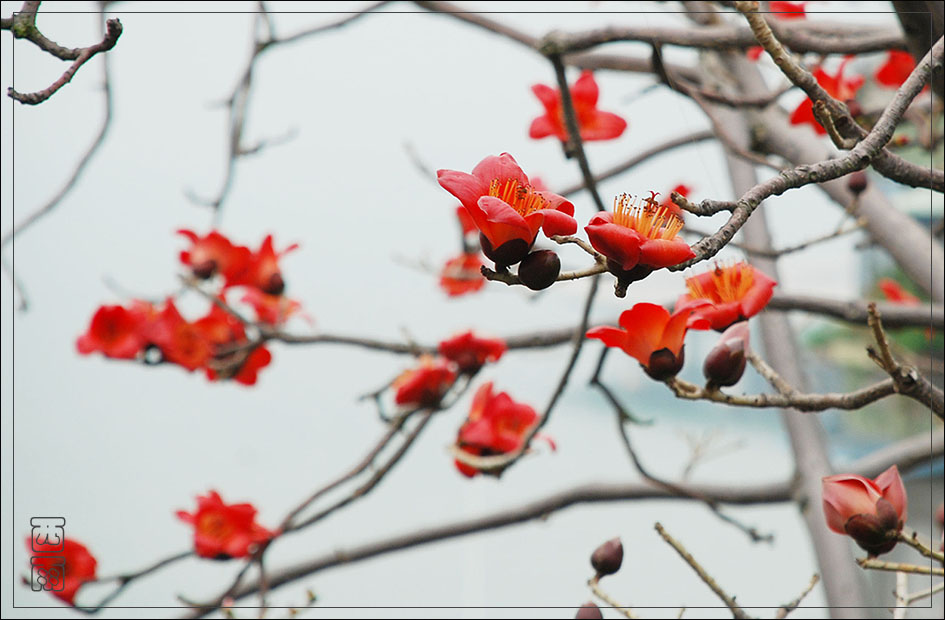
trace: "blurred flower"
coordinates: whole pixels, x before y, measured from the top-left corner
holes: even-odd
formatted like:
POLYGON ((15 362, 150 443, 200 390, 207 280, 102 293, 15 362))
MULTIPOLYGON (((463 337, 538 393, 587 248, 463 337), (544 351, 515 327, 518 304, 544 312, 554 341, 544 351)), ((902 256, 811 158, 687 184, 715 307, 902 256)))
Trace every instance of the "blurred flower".
POLYGON ((118 305, 100 306, 93 316, 88 330, 77 339, 76 346, 79 353, 85 355, 98 351, 107 357, 122 359, 135 359, 147 344, 141 329, 147 320, 149 303, 135 301, 129 309, 118 305))
MULTIPOLYGON (((571 97, 582 141, 607 140, 619 137, 627 127, 627 121, 615 114, 597 110, 598 87, 591 70, 584 70, 570 89, 571 97)), ((545 109, 545 114, 535 119, 529 128, 529 136, 534 139, 540 139, 553 135, 563 142, 567 142, 568 134, 565 122, 560 90, 541 84, 537 84, 532 87, 533 92, 541 102, 545 109)))
MULTIPOLYGON (((526 404, 515 402, 506 392, 494 393, 492 381, 480 386, 475 395, 466 421, 459 430, 456 445, 464 452, 478 456, 491 456, 505 454, 519 450, 522 446, 525 436, 538 421, 538 415, 533 408, 526 404)), ((455 464, 461 473, 469 477, 475 476, 479 470, 456 459, 455 464)))
POLYGON ((241 300, 253 307, 258 321, 274 326, 282 325, 292 316, 298 313, 301 309, 301 302, 282 295, 270 295, 256 288, 249 288, 241 300))
POLYGON ((859 546, 873 556, 888 552, 896 545, 897 537, 907 517, 907 503, 906 492, 897 468, 894 464, 874 480, 852 474, 841 474, 823 478, 823 508, 828 527, 834 532, 851 536, 859 546))
POLYGON ((902 85, 912 72, 916 65, 915 59, 909 52, 897 50, 889 50, 886 61, 877 71, 874 76, 877 83, 883 86, 893 88, 897 88, 902 85))
POLYGON ((643 278, 655 269, 676 265, 695 256, 689 245, 676 234, 683 228, 683 221, 668 208, 660 205, 651 197, 640 200, 624 194, 614 198, 613 212, 600 213, 594 216, 585 228, 591 245, 607 258, 609 270, 627 283, 643 278))
POLYGON ((442 359, 435 359, 430 356, 422 356, 418 366, 403 373, 392 383, 395 393, 394 400, 397 405, 405 407, 434 407, 438 405, 440 400, 453 384, 456 378, 456 372, 449 361, 442 359))
POLYGON ((256 346, 244 357, 233 355, 227 357, 222 360, 209 363, 206 369, 207 378, 212 381, 229 378, 243 385, 251 386, 256 384, 259 370, 269 365, 272 359, 271 352, 264 346, 256 346))
POLYGON ((712 330, 722 331, 734 323, 752 317, 764 308, 773 295, 773 288, 778 283, 744 261, 726 265, 718 264, 708 272, 687 278, 686 283, 689 292, 681 296, 677 302, 677 309, 696 301, 707 301, 695 309, 696 314, 710 321, 712 330))
POLYGON ((740 321, 727 328, 720 337, 716 345, 707 355, 703 367, 703 373, 709 385, 719 387, 735 385, 741 378, 745 370, 750 332, 748 321, 740 321))
MULTIPOLYGON (((208 342, 214 347, 245 341, 245 330, 240 320, 235 317, 214 302, 205 316, 195 321, 194 325, 208 342)), ((227 302, 222 293, 219 298, 223 303, 227 302)))
POLYGON ((664 307, 650 303, 639 303, 621 314, 619 321, 620 328, 605 326, 592 328, 587 332, 586 337, 601 340, 606 346, 619 348, 632 357, 638 360, 646 373, 655 380, 664 380, 676 375, 682 368, 684 361, 683 343, 687 329, 708 329, 709 321, 693 315, 695 304, 678 310, 672 316, 664 307))
POLYGON ((494 362, 501 358, 506 350, 506 343, 500 339, 489 339, 476 337, 473 331, 467 331, 440 343, 438 348, 440 355, 456 364, 461 372, 475 373, 488 362, 494 362))
POLYGON ((252 255, 250 274, 247 284, 255 287, 265 293, 273 295, 281 295, 285 288, 285 282, 281 273, 278 261, 284 255, 298 248, 299 244, 292 244, 279 253, 275 252, 273 245, 272 235, 267 235, 263 241, 259 250, 252 255))
POLYGON ((197 510, 192 514, 185 511, 177 511, 176 515, 181 520, 194 526, 194 550, 197 555, 204 558, 219 559, 241 558, 250 555, 256 546, 272 538, 275 534, 255 522, 257 510, 252 504, 245 503, 226 505, 216 491, 210 490, 208 496, 197 496, 197 510))
POLYGON ((479 269, 484 265, 477 251, 472 253, 464 253, 448 260, 440 273, 439 286, 451 297, 478 291, 485 285, 486 280, 479 269))
MULTIPOLYGON (((835 99, 844 102, 854 99, 858 90, 864 84, 863 76, 844 77, 843 72, 851 57, 847 57, 840 65, 835 75, 828 74, 820 66, 812 72, 819 85, 835 99)), ((790 124, 810 124, 818 134, 822 135, 827 133, 815 118, 813 111, 813 104, 810 98, 805 98, 798 106, 790 116, 790 124)))
POLYGON ((176 307, 173 299, 169 298, 164 307, 153 321, 146 326, 146 333, 148 340, 159 348, 166 362, 175 363, 191 371, 204 366, 213 356, 212 344, 203 327, 184 319, 176 307))
MULTIPOLYGON (((75 606, 75 597, 79 588, 84 583, 96 579, 97 560, 88 550, 86 546, 69 537, 63 540, 62 551, 54 555, 36 555, 31 558, 32 566, 41 571, 47 583, 51 586, 50 593, 70 605, 75 606), (59 560, 65 561, 60 572, 59 560)), ((26 537, 27 552, 32 551, 32 538, 26 537)), ((34 572, 33 579, 37 578, 40 574, 34 572)))
POLYGON ((900 284, 896 281, 890 278, 881 278, 877 284, 882 293, 889 302, 909 306, 915 306, 920 304, 920 299, 908 291, 900 284))
POLYGON ((181 229, 177 233, 186 237, 193 243, 189 249, 180 252, 180 261, 185 265, 189 266, 194 275, 201 279, 207 279, 218 273, 224 277, 224 286, 229 287, 245 284, 251 262, 252 254, 248 248, 232 244, 229 239, 216 231, 212 231, 201 238, 191 230, 181 229))
POLYGON ((578 226, 573 217, 574 205, 564 198, 548 191, 540 191, 531 186, 527 177, 511 155, 504 153, 499 156, 489 156, 477 165, 471 174, 449 170, 439 170, 437 174, 440 185, 460 200, 481 232, 480 239, 484 253, 498 264, 511 265, 522 260, 534 242, 540 227, 547 236, 574 234, 578 226))

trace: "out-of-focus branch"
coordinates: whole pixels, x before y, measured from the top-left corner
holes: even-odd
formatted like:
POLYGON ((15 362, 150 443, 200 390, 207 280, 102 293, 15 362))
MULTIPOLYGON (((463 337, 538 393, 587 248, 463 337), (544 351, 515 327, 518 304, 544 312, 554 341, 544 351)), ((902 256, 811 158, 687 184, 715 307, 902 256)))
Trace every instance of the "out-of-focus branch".
POLYGON ((932 304, 924 306, 906 306, 889 303, 878 304, 865 301, 846 301, 783 293, 776 293, 769 302, 768 308, 780 310, 795 310, 820 314, 852 323, 865 323, 869 316, 869 304, 873 303, 882 314, 885 325, 889 327, 931 327, 935 329, 945 329, 945 307, 939 304, 932 304))
POLYGON ((123 592, 125 588, 135 581, 182 560, 194 556, 194 551, 188 550, 162 559, 138 571, 123 573, 117 575, 102 577, 86 582, 102 584, 114 582, 118 585, 94 606, 90 607, 74 607, 78 611, 91 614, 97 613, 106 607, 123 592))

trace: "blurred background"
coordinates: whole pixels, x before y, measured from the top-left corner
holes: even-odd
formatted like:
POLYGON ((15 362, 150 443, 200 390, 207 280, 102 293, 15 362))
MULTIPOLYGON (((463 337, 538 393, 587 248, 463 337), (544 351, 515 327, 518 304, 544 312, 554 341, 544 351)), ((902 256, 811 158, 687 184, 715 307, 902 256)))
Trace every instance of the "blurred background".
MULTIPOLYGON (((109 59, 114 110, 107 140, 61 205, 5 249, 25 287, 30 309, 18 313, 19 296, 6 278, 0 287, 3 403, 3 616, 75 616, 55 599, 19 583, 30 564, 23 542, 32 516, 65 516, 66 535, 89 546, 103 575, 132 570, 191 547, 192 530, 173 513, 194 508, 196 495, 216 488, 227 502, 253 502, 262 524, 272 527, 308 494, 358 461, 384 431, 371 401, 357 400, 409 367, 411 358, 335 345, 270 345, 274 358, 254 387, 207 382, 201 374, 78 355, 74 346, 98 305, 136 298, 160 299, 179 290, 179 228, 210 231, 214 214, 191 198, 216 196, 226 174, 227 100, 251 56, 255 3, 186 3, 122 2, 107 9, 125 28, 109 59)), ((438 270, 459 251, 454 199, 417 165, 468 171, 487 155, 511 152, 525 171, 555 190, 581 180, 555 139, 529 140, 528 124, 543 111, 530 85, 555 82, 550 63, 511 40, 396 2, 343 28, 274 49, 257 62, 245 130, 246 143, 291 136, 240 161, 217 228, 236 242, 255 247, 270 232, 278 249, 297 241, 302 247, 281 261, 288 292, 314 321, 292 321, 288 329, 434 343, 466 328, 501 336, 577 325, 589 280, 559 284, 540 294, 491 282, 478 293, 450 299, 438 285, 438 270)), ((426 546, 323 572, 273 592, 272 605, 303 605, 308 587, 320 600, 307 616, 400 616, 404 606, 455 607, 449 610, 412 610, 417 616, 568 617, 588 598, 589 554, 600 542, 619 535, 626 551, 624 569, 603 583, 616 600, 672 618, 680 607, 707 607, 705 617, 728 617, 712 593, 652 530, 659 520, 744 607, 776 607, 796 597, 817 569, 805 528, 792 504, 726 510, 775 539, 757 544, 698 504, 665 500, 570 507, 543 520, 426 546)), ((497 479, 461 476, 447 451, 468 411, 470 393, 451 410, 437 414, 424 436, 374 493, 319 525, 275 544, 267 556, 272 568, 388 536, 515 507, 580 483, 637 480, 602 394, 587 386, 600 345, 588 345, 547 428, 559 449, 539 449, 497 479)), ((777 411, 736 409, 675 399, 627 357, 612 354, 603 377, 634 414, 654 424, 632 428, 641 456, 655 474, 678 480, 700 441, 709 449, 690 471, 690 481, 742 484, 783 481, 794 469, 777 411)), ((40 106, 1 105, 4 233, 58 192, 97 133, 103 113, 101 56, 81 68, 70 84, 40 106)), ((656 84, 654 76, 597 72, 601 108, 627 118, 630 127, 619 139, 586 146, 591 165, 598 171, 664 140, 710 127, 697 106, 656 84)), ((880 298, 875 282, 897 273, 856 233, 784 257, 779 291, 843 299, 880 298)), ((532 3, 465 2, 537 37, 553 29, 582 30, 610 24, 683 25, 672 4, 605 2, 532 3)), ((863 352, 866 330, 801 314, 796 319, 811 391, 845 391, 881 377, 863 352)), ((681 182, 694 188, 689 198, 732 199, 721 148, 714 142, 703 142, 655 158, 601 185, 602 194, 666 192, 681 182)), ((180 616, 180 599, 204 601, 228 585, 241 565, 190 559, 131 585, 102 617, 180 616)), ((930 415, 912 402, 897 397, 851 413, 823 412, 837 469, 884 443, 931 429, 930 415)), ((566 347, 509 353, 479 376, 541 411, 570 354, 566 347)), ((844 214, 813 187, 766 201, 776 248, 835 230, 844 214)), ((4 33, 1 84, 26 92, 46 87, 65 69, 63 63, 4 33)), ((36 23, 46 35, 66 46, 84 46, 101 38, 95 4, 46 2, 36 23)), ((607 324, 637 301, 671 302, 684 290, 683 274, 662 271, 633 286, 623 301, 602 281, 590 323, 607 324)), ((354 2, 268 3, 278 36, 334 21, 366 4, 354 2)), ((929 536, 929 512, 942 501, 941 460, 935 468, 909 475, 910 525, 929 536)), ((814 2, 807 10, 842 11, 816 19, 895 23, 876 3, 814 2)), ((692 332, 682 378, 701 382, 700 361, 717 336, 692 332)), ((889 187, 893 201, 925 218, 929 192, 889 187)), ((922 330, 894 335, 921 358, 936 346, 941 374, 941 333, 930 346, 922 330)), ((893 578, 872 576, 877 617, 887 617, 893 578)), ((791 617, 824 617, 819 585, 791 617)), ((870 74, 884 59, 880 54, 859 56, 847 71, 870 74)), ((595 211, 588 195, 572 197, 581 227, 595 211)), ((560 251, 564 269, 585 266, 587 255, 567 247, 560 251)), ((191 294, 179 304, 190 317, 202 315, 207 303, 191 294)), ((108 590, 92 585, 79 592, 79 604, 93 604, 108 590)), ((750 371, 736 390, 758 392, 767 386, 750 371)), ((692 65, 696 52, 672 48, 667 59, 692 65)), ((648 54, 645 45, 614 44, 606 51, 648 54)), ((909 617, 941 617, 941 595, 935 609, 914 609, 909 617)), ((781 101, 792 110, 802 95, 791 91, 781 101)), ((21 3, 1 2, 0 15, 9 16, 21 3)))

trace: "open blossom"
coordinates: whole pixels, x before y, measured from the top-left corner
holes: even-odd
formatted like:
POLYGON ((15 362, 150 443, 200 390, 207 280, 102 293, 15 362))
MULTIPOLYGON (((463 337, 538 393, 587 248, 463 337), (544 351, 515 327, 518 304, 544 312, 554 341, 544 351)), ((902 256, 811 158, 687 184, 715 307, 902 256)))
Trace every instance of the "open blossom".
POLYGON ((397 405, 405 407, 432 407, 436 406, 455 381, 457 375, 452 363, 444 359, 434 359, 429 356, 424 356, 417 367, 406 371, 393 382, 392 386, 395 391, 394 400, 397 405))
POLYGON ((299 248, 299 244, 292 244, 280 252, 276 252, 273 245, 272 235, 267 235, 263 241, 259 250, 253 254, 250 271, 247 284, 257 288, 265 293, 273 295, 281 295, 285 288, 285 283, 279 265, 279 259, 286 254, 299 248))
POLYGON ((479 229, 483 252, 498 264, 511 265, 518 263, 528 254, 540 228, 548 236, 574 234, 578 226, 573 217, 574 207, 570 201, 549 191, 536 190, 511 155, 504 153, 499 156, 490 156, 481 161, 470 174, 451 170, 439 170, 437 174, 440 185, 460 200, 479 229))
POLYGON ((213 344, 208 338, 202 326, 186 320, 179 312, 173 300, 169 298, 155 320, 149 323, 146 330, 148 341, 159 348, 165 361, 177 364, 191 371, 203 367, 213 356, 213 344))
POLYGON ((586 334, 587 338, 600 339, 607 347, 617 347, 638 361, 649 376, 657 380, 664 380, 676 375, 682 368, 684 361, 684 338, 688 329, 709 329, 708 320, 693 315, 696 303, 680 309, 671 315, 664 307, 650 303, 639 303, 622 313, 619 319, 619 327, 603 326, 590 329, 586 334))
POLYGON ((744 262, 725 265, 718 264, 708 272, 687 278, 686 282, 688 293, 681 296, 677 302, 677 309, 697 301, 709 302, 695 308, 696 314, 710 321, 712 330, 723 331, 735 322, 747 319, 761 311, 772 297, 776 282, 759 270, 744 262))
POLYGON ((94 314, 88 330, 77 339, 76 346, 79 353, 85 355, 95 352, 100 352, 107 357, 122 359, 135 359, 148 343, 142 329, 148 320, 150 303, 134 301, 129 309, 119 305, 101 306, 94 314))
MULTIPOLYGON (((627 122, 618 115, 597 109, 599 89, 591 71, 585 70, 570 88, 571 97, 579 129, 580 136, 583 141, 607 140, 619 137, 627 127, 627 122)), ((568 141, 568 133, 565 123, 560 91, 544 84, 537 84, 532 87, 533 92, 545 108, 545 114, 535 119, 530 126, 529 136, 534 139, 540 139, 553 135, 563 142, 568 141)))
POLYGON ((180 261, 185 265, 189 266, 196 277, 206 279, 218 273, 224 277, 224 286, 238 286, 246 283, 251 264, 252 254, 248 248, 234 244, 226 237, 215 230, 202 237, 190 230, 180 229, 178 233, 188 238, 192 244, 190 248, 180 252, 180 261))
MULTIPOLYGON (((491 456, 505 454, 519 450, 522 446, 525 436, 538 421, 538 415, 531 406, 514 401, 506 392, 494 393, 492 381, 479 387, 475 395, 466 421, 459 430, 456 445, 464 452, 478 456, 491 456)), ((479 470, 457 459, 455 463, 460 472, 469 477, 475 476, 479 470)))
POLYGON ((447 261, 440 273, 439 285, 449 296, 454 297, 480 290, 485 285, 486 281, 480 270, 484 263, 477 252, 466 252, 447 261))
MULTIPOLYGON (((843 72, 851 58, 847 58, 840 65, 835 75, 830 75, 820 67, 814 69, 813 74, 820 86, 835 99, 845 102, 855 98, 857 92, 864 82, 863 76, 844 77, 843 72)), ((790 124, 810 124, 818 134, 827 134, 826 130, 820 125, 813 113, 813 104, 810 98, 805 98, 798 106, 790 116, 790 124)))
POLYGON ((200 557, 215 559, 225 559, 246 557, 252 553, 255 547, 273 537, 274 533, 255 522, 257 510, 252 504, 246 503, 226 505, 216 491, 211 490, 207 495, 197 497, 197 510, 193 513, 177 511, 177 518, 194 526, 194 551, 200 557))
POLYGON ((883 86, 891 88, 897 88, 902 85, 912 72, 916 65, 915 59, 909 52, 898 50, 888 50, 887 60, 880 66, 874 76, 877 83, 883 86))
POLYGON ((268 294, 257 288, 249 288, 241 300, 253 307, 258 321, 275 326, 282 325, 291 317, 301 311, 301 303, 284 295, 274 295, 268 294))
MULTIPOLYGON (((75 605, 75 598, 78 590, 83 584, 96 578, 97 559, 89 552, 86 546, 67 536, 63 541, 62 550, 57 552, 53 555, 35 555, 31 558, 33 569, 41 571, 50 586, 49 590, 51 594, 70 605, 75 605), (59 566, 58 561, 63 561, 64 565, 59 566)), ((27 551, 32 553, 32 538, 26 538, 27 551)))
POLYGON ((823 508, 828 527, 834 532, 851 536, 859 546, 873 556, 888 552, 895 546, 898 534, 907 518, 907 501, 906 492, 897 467, 893 465, 873 480, 855 474, 843 474, 824 477, 822 490, 823 508))
POLYGON ((494 362, 501 358, 506 350, 506 343, 500 339, 479 338, 472 331, 468 331, 441 342, 438 348, 440 355, 456 364, 461 372, 473 373, 477 371, 488 362, 494 362))
POLYGON ((614 198, 614 208, 612 213, 600 213, 594 216, 585 228, 591 245, 607 258, 609 270, 627 283, 643 278, 655 269, 676 265, 695 256, 691 248, 678 234, 684 222, 667 207, 659 205, 653 198, 637 199, 625 194, 614 198))

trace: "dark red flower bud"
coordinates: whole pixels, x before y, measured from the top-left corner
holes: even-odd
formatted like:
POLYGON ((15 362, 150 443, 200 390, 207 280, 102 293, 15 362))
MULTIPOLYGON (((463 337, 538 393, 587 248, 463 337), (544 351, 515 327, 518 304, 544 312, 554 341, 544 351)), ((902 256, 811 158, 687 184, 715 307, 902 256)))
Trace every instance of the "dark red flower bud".
POLYGON ((892 550, 896 545, 899 532, 903 525, 895 509, 890 502, 882 498, 876 501, 876 514, 857 514, 850 518, 844 526, 845 531, 862 548, 867 551, 870 556, 875 556, 892 550))
POLYGON ((615 295, 620 298, 625 297, 628 286, 633 282, 644 279, 654 271, 654 268, 645 264, 638 264, 634 267, 628 270, 623 269, 618 262, 608 258, 607 263, 608 271, 617 277, 617 281, 615 285, 615 295))
POLYGON ((667 348, 663 348, 652 353, 647 364, 643 366, 644 371, 652 378, 659 381, 663 381, 678 374, 684 364, 684 347, 681 347, 678 355, 674 355, 671 350, 667 348))
POLYGON ((493 248, 492 244, 484 234, 480 233, 480 245, 483 253, 499 267, 505 267, 519 263, 525 258, 529 251, 531 246, 524 239, 513 239, 504 243, 497 248, 493 248))
POLYGON ((600 545, 593 553, 591 557, 591 563, 596 572, 598 577, 614 574, 620 569, 623 557, 623 549, 622 544, 619 538, 614 538, 600 545))
POLYGON ((191 270, 194 276, 200 279, 208 279, 216 272, 217 266, 216 260, 209 259, 192 265, 191 266, 191 270))
POLYGON ((602 619, 603 617, 600 608, 594 603, 589 601, 579 608, 575 617, 577 619, 591 620, 602 619))
POLYGON ((868 184, 868 179, 866 174, 863 170, 859 170, 848 175, 847 188, 856 195, 858 195, 864 191, 868 184))
POLYGON ((552 285, 560 274, 560 258, 551 250, 538 250, 528 255, 520 264, 518 270, 518 277, 523 284, 533 290, 542 290, 552 285))
POLYGON ((267 280, 264 287, 261 290, 265 293, 272 295, 281 295, 285 289, 285 283, 281 273, 275 272, 267 280))
POLYGON ((729 327, 721 336, 718 343, 709 353, 704 361, 703 372, 709 385, 717 387, 735 385, 741 378, 746 367, 746 352, 749 336, 749 329, 747 321, 741 321, 729 327))

